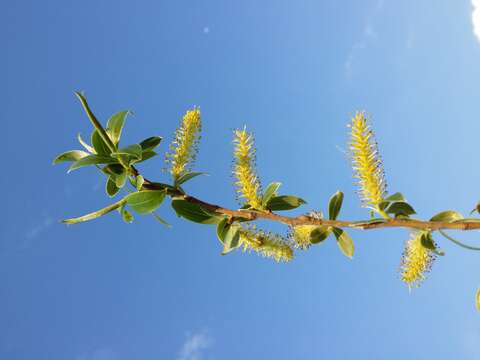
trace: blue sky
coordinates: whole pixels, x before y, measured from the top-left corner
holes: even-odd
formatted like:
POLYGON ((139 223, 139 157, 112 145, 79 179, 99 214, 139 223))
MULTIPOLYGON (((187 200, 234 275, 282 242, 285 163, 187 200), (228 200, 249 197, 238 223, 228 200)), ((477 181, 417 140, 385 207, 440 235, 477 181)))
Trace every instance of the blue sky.
MULTIPOLYGON (((351 231, 357 250, 352 262, 342 256, 333 240, 298 255, 291 264, 279 264, 241 251, 220 257, 221 249, 213 227, 179 221, 166 204, 159 212, 174 226, 168 230, 149 217, 138 217, 134 224, 124 224, 115 213, 96 221, 67 227, 58 220, 100 208, 109 202, 103 191, 103 180, 92 168, 65 174, 65 167, 50 165, 57 153, 77 147, 76 133, 89 134, 91 128, 72 92, 83 89, 98 117, 104 121, 114 112, 130 108, 136 115, 128 119, 123 139, 132 143, 154 134, 165 136, 164 151, 185 109, 200 105, 205 126, 196 169, 212 175, 194 180, 185 187, 193 195, 231 207, 237 206, 231 179, 232 129, 246 125, 256 135, 258 170, 264 184, 281 180, 284 192, 302 196, 310 203, 293 214, 315 209, 325 210, 329 196, 338 189, 346 194, 341 218, 360 219, 369 216, 359 205, 346 152, 348 118, 359 108, 371 113, 385 167, 390 192, 402 191, 423 218, 450 207, 467 214, 480 197, 477 160, 480 107, 480 40, 474 35, 471 1, 262 1, 45 1, 17 1, 3 3, 0 37, 4 48, 0 61, 2 71, 1 118, 5 128, 2 224, 0 228, 0 359, 122 360, 127 359, 378 359, 479 359, 480 316, 474 307, 474 293, 480 285, 480 256, 437 239, 447 255, 436 262, 425 284, 411 292, 399 279, 398 266, 407 234, 406 230, 351 231)), ((161 156, 141 167, 147 177, 166 180, 161 156)), ((479 234, 459 234, 464 240, 479 244, 479 234)))

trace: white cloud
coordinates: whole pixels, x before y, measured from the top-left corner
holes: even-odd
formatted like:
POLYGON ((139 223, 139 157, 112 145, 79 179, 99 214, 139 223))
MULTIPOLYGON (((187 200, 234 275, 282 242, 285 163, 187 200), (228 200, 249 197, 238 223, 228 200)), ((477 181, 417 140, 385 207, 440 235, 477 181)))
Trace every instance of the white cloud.
POLYGON ((42 222, 38 223, 27 231, 25 234, 26 240, 30 240, 35 238, 49 228, 54 222, 53 218, 49 216, 45 216, 42 222))
POLYGON ((213 339, 210 337, 206 331, 202 331, 192 334, 188 334, 186 339, 178 355, 177 360, 200 360, 202 355, 203 351, 211 347, 213 343, 213 339))
POLYGON ((478 41, 480 42, 480 0, 472 0, 472 4, 473 8, 472 15, 473 31, 475 36, 476 36, 478 41))

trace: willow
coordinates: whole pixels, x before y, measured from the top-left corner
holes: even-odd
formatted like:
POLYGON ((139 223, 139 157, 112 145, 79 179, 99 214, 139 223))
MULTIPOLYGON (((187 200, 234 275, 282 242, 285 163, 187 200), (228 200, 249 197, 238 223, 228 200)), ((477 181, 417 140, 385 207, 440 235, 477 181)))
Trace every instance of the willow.
MULTIPOLYGON (((169 226, 155 211, 169 198, 174 212, 183 219, 201 224, 215 225, 217 238, 223 246, 222 255, 238 249, 248 252, 253 252, 278 262, 290 262, 294 257, 295 251, 304 251, 333 237, 342 253, 352 259, 355 251, 354 243, 347 230, 354 229, 407 228, 411 233, 400 261, 400 278, 410 289, 419 286, 425 279, 435 260, 445 254, 432 237, 437 234, 463 248, 476 251, 480 248, 465 244, 445 232, 445 230, 480 230, 480 218, 472 215, 480 212, 479 202, 467 218, 455 210, 441 211, 427 220, 415 219, 416 210, 399 191, 388 195, 383 166, 376 139, 371 126, 371 120, 362 112, 358 112, 351 118, 349 148, 354 178, 357 184, 361 205, 371 211, 367 219, 354 221, 338 219, 342 207, 344 195, 340 190, 332 195, 327 205, 328 217, 318 210, 297 216, 284 216, 280 212, 295 209, 305 204, 305 200, 297 196, 279 194, 281 182, 271 182, 263 191, 255 164, 256 150, 253 137, 245 128, 234 130, 232 170, 236 195, 241 204, 239 209, 230 209, 201 200, 187 193, 182 186, 187 182, 203 174, 192 170, 197 155, 202 125, 200 111, 197 107, 187 111, 183 117, 165 156, 171 178, 170 182, 157 182, 144 178, 135 166, 158 155, 156 151, 162 140, 161 136, 152 136, 135 144, 120 146, 121 135, 128 111, 118 112, 111 116, 104 127, 95 116, 82 93, 75 92, 93 128, 90 145, 79 136, 78 139, 84 150, 65 151, 54 159, 53 164, 70 162, 69 172, 87 166, 95 166, 105 178, 105 192, 109 197, 118 199, 104 208, 79 217, 63 220, 67 224, 74 224, 95 219, 114 211, 118 212, 123 221, 130 223, 134 221, 134 213, 152 215, 163 224, 169 226), (289 228, 286 235, 273 233, 259 228, 253 223, 257 220, 267 220, 284 224, 289 228)), ((476 307, 480 310, 480 289, 475 296, 476 307)))

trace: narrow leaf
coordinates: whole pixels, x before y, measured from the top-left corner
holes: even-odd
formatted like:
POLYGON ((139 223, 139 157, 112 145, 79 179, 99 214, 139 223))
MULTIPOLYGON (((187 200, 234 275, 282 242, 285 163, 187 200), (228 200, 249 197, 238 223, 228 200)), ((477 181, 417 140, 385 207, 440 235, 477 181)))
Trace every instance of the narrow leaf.
POLYGON ((116 195, 120 189, 120 188, 116 186, 115 181, 110 177, 107 178, 106 187, 106 192, 108 196, 112 197, 116 195))
POLYGON ((152 214, 157 221, 163 225, 167 227, 171 227, 171 225, 157 214, 154 211, 152 214))
POLYGON ((478 289, 476 293, 476 307, 479 312, 480 310, 480 289, 478 289))
POLYGON ((94 154, 95 154, 95 152, 94 148, 86 143, 82 138, 80 133, 78 133, 77 138, 79 142, 89 153, 94 154))
POLYGON ((126 196, 127 204, 135 211, 140 214, 150 213, 156 209, 160 206, 164 199, 166 194, 164 190, 142 190, 144 191, 135 192, 130 194, 126 196))
POLYGON ((307 203, 302 199, 298 197, 285 195, 283 196, 276 196, 270 199, 268 203, 267 204, 267 208, 273 211, 278 211, 295 209, 303 204, 307 203))
POLYGON ((262 204, 265 208, 272 197, 277 195, 277 192, 281 185, 281 183, 279 182, 272 182, 266 188, 262 198, 262 204))
POLYGON ((228 224, 224 227, 223 233, 224 231, 223 238, 223 243, 224 247, 223 250, 222 255, 225 255, 237 248, 241 245, 240 242, 240 235, 239 226, 235 224, 232 225, 228 224))
POLYGON ((310 235, 310 242, 313 244, 317 244, 326 240, 333 230, 333 228, 329 226, 319 226, 312 231, 310 235))
POLYGON ((120 209, 120 211, 122 218, 125 223, 132 223, 134 219, 133 215, 127 210, 126 210, 125 206, 122 206, 120 209))
POLYGON ((125 198, 124 198, 119 201, 115 203, 97 211, 90 213, 80 217, 63 220, 62 222, 68 224, 74 224, 91 220, 102 216, 120 207, 124 204, 125 204, 126 200, 125 198))
POLYGON ((175 185, 178 186, 200 175, 208 175, 207 173, 201 172, 189 172, 181 176, 175 181, 175 185))
POLYGON ((162 139, 163 138, 158 136, 154 136, 146 139, 141 142, 140 143, 140 147, 141 145, 143 151, 149 151, 155 149, 160 143, 162 139))
POLYGON ((394 214, 396 216, 394 217, 401 216, 409 216, 417 213, 416 212, 410 204, 400 201, 398 202, 394 202, 390 204, 385 211, 390 214, 394 214))
POLYGON ((222 216, 216 215, 203 208, 197 204, 191 203, 183 199, 172 199, 172 206, 177 214, 177 215, 186 219, 197 223, 208 224, 216 224, 224 218, 222 216))
POLYGON ((350 258, 352 258, 354 254, 354 246, 353 241, 347 232, 346 232, 342 229, 334 227, 333 232, 336 238, 338 246, 344 255, 350 258))
POLYGON ((112 152, 108 146, 99 134, 97 130, 92 131, 91 140, 94 149, 95 149, 96 154, 103 156, 107 156, 111 154, 112 152))
POLYGON ((89 155, 89 154, 83 151, 79 150, 72 150, 63 153, 59 155, 53 160, 53 164, 55 165, 64 162, 69 162, 76 161, 89 155))
POLYGON ((227 225, 228 218, 226 217, 225 217, 220 221, 218 222, 216 232, 219 240, 223 245, 224 241, 224 237, 225 233, 224 230, 227 225))
POLYGON ((442 250, 438 249, 434 242, 430 231, 421 235, 421 242, 422 246, 438 255, 442 256, 446 255, 445 254, 442 250))
POLYGON ((463 219, 463 216, 458 212, 452 210, 449 210, 438 213, 430 219, 430 221, 441 222, 451 222, 463 219))
POLYGON ((112 156, 118 156, 125 155, 139 160, 140 159, 142 158, 142 150, 140 145, 136 144, 132 144, 119 150, 112 154, 112 156))
POLYGON ((138 175, 135 180, 135 186, 138 191, 140 191, 141 190, 144 183, 144 179, 143 176, 139 175, 138 175))
POLYGON ((113 143, 116 145, 118 144, 121 137, 121 135, 124 124, 126 117, 131 113, 128 111, 121 111, 111 116, 107 123, 107 132, 113 143))
POLYGON ((336 220, 341 209, 343 201, 344 195, 342 192, 338 191, 330 198, 329 205, 329 219, 332 220, 336 220))
POLYGON ((79 168, 91 165, 106 164, 112 164, 117 163, 119 162, 115 159, 111 157, 95 155, 89 155, 87 156, 82 158, 74 162, 70 167, 68 171, 69 172, 70 172, 79 168))

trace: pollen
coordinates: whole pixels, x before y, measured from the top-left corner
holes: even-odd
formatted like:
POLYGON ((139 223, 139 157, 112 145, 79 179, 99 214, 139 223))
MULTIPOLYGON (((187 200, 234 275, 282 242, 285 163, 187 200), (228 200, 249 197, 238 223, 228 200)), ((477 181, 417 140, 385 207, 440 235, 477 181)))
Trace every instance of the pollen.
POLYGON ((254 251, 262 256, 271 258, 278 262, 290 262, 293 258, 293 250, 286 239, 277 234, 274 234, 257 229, 252 226, 247 228, 243 228, 240 233, 240 240, 243 246, 243 251, 254 251))
POLYGON ((386 194, 386 185, 383 166, 378 150, 377 144, 364 112, 357 112, 350 125, 351 129, 351 136, 350 149, 354 173, 354 177, 358 183, 360 196, 364 207, 372 208, 374 210, 378 210, 380 204, 386 194))
POLYGON ((290 227, 290 238, 294 241, 296 246, 301 249, 306 249, 312 245, 311 240, 311 233, 319 226, 313 225, 298 225, 290 227))
POLYGON ((248 204, 253 208, 258 209, 262 209, 261 190, 261 186, 260 181, 255 169, 255 149, 252 134, 248 133, 245 129, 241 130, 234 130, 234 156, 233 175, 235 179, 234 185, 235 184, 237 193, 240 198, 244 198, 248 204))
POLYGON ((432 251, 423 246, 421 240, 423 233, 422 231, 411 234, 413 235, 411 237, 406 243, 400 267, 401 278, 410 288, 413 286, 419 286, 425 278, 427 273, 430 271, 436 256, 432 251))
POLYGON ((170 151, 167 153, 166 160, 169 165, 169 171, 175 180, 190 170, 195 160, 198 150, 201 128, 201 120, 200 111, 197 107, 186 112, 182 120, 179 128, 177 129, 173 140, 169 147, 170 151))

